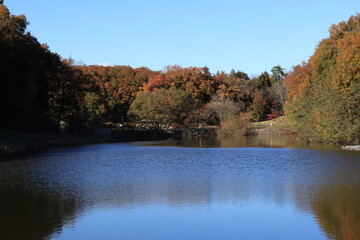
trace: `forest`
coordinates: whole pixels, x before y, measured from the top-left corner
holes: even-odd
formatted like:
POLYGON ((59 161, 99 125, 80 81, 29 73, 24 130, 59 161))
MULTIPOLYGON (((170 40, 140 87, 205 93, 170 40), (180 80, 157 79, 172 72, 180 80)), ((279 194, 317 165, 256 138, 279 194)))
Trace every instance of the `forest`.
POLYGON ((288 72, 279 65, 275 65, 269 72, 265 71, 259 75, 251 78, 243 71, 233 70, 229 73, 223 72, 211 73, 207 67, 183 67, 176 65, 167 66, 158 71, 144 67, 85 65, 76 63, 73 59, 66 59, 51 51, 49 46, 40 42, 26 30, 28 22, 24 15, 13 16, 4 4, 0 1, 0 128, 33 133, 58 132, 61 126, 69 132, 89 132, 97 126, 114 125, 145 120, 157 121, 164 127, 184 127, 202 124, 218 126, 230 133, 246 134, 245 124, 251 121, 255 122, 275 118, 284 115, 288 120, 293 133, 309 141, 324 141, 338 143, 360 143, 360 15, 353 16, 346 22, 342 22, 330 28, 330 37, 321 41, 314 54, 309 60, 298 65, 288 72))
POLYGON ((349 143, 360 144, 360 14, 355 16, 351 16, 348 21, 331 26, 330 31, 330 37, 322 40, 309 60, 294 67, 292 71, 284 81, 289 90, 288 99, 285 110, 285 112, 295 131, 300 133, 303 138, 312 141, 321 141, 345 144, 349 143))

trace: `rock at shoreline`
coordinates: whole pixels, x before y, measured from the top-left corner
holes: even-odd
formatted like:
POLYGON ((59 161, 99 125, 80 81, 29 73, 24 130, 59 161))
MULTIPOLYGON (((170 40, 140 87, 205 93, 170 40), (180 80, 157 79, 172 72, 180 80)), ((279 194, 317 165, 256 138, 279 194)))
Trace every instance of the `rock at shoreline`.
POLYGON ((344 146, 341 148, 345 150, 360 151, 360 145, 354 145, 352 146, 344 146))

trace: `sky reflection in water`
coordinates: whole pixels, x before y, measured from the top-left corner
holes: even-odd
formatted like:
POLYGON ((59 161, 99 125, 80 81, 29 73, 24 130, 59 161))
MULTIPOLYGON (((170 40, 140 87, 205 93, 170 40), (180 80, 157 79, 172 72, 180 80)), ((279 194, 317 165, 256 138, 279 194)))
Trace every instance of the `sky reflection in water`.
MULTIPOLYGON (((341 151, 337 149, 322 150, 305 148, 259 148, 259 141, 263 146, 269 140, 253 139, 255 148, 188 148, 155 146, 149 147, 130 144, 104 144, 55 150, 22 159, 0 163, 0 225, 4 228, 0 234, 5 239, 40 239, 44 238, 57 239, 238 239, 345 239, 360 239, 360 153, 341 151)), ((217 139, 217 144, 246 142, 246 146, 251 145, 250 139, 221 141, 217 139)), ((273 139, 271 144, 284 145, 284 140, 273 139)), ((184 144, 179 142, 166 142, 159 145, 179 145, 184 144)))

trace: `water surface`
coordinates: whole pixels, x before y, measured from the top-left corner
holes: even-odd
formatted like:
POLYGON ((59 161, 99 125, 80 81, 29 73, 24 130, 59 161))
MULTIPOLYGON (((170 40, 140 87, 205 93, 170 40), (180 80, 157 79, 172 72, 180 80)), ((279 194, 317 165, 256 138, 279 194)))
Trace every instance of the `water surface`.
POLYGON ((264 137, 250 138, 174 141, 138 143, 102 144, 53 150, 0 163, 0 239, 208 239, 360 239, 360 153, 350 152, 327 146, 300 146, 280 137, 264 137))

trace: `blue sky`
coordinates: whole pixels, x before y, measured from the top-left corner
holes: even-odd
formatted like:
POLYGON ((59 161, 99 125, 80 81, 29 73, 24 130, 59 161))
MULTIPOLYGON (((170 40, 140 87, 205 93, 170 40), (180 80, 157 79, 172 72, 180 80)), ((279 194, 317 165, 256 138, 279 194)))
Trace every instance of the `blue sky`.
POLYGON ((13 14, 25 14, 30 24, 28 29, 40 42, 49 44, 51 50, 66 58, 71 57, 89 64, 129 65, 133 67, 146 66, 154 70, 161 70, 164 66, 176 64, 186 67, 191 66, 208 66, 213 73, 219 70, 229 72, 232 68, 244 71, 250 75, 256 75, 276 65, 280 65, 289 70, 295 65, 309 58, 313 53, 316 46, 321 39, 328 37, 328 30, 331 25, 347 19, 360 11, 360 0, 327 1, 323 0, 284 1, 280 0, 267 1, 263 0, 242 1, 226 0, 184 0, 180 1, 150 0, 104 0, 100 1, 84 0, 64 0, 60 1, 38 0, 5 0, 5 4, 13 14))

